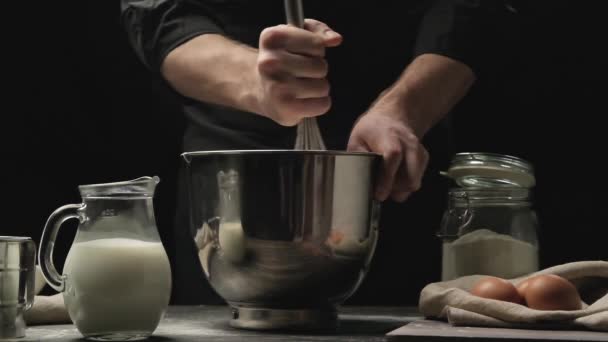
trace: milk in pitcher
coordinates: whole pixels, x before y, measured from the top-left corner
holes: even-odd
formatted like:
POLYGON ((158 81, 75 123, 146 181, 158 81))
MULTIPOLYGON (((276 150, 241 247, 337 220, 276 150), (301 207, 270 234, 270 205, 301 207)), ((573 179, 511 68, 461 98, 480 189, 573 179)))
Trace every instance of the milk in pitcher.
POLYGON ((110 333, 118 331, 129 332, 132 337, 140 330, 143 336, 156 328, 169 303, 171 286, 171 279, 169 262, 161 243, 125 238, 105 238, 75 243, 68 254, 63 273, 67 276, 64 300, 70 316, 83 335, 110 333))

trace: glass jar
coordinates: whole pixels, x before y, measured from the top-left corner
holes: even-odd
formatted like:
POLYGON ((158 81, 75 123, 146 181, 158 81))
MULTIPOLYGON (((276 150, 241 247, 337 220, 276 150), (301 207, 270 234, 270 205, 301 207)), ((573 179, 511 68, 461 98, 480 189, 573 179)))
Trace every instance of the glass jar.
POLYGON ((440 230, 437 235, 442 239, 442 280, 449 280, 468 275, 489 275, 508 279, 518 277, 539 270, 537 233, 538 227, 538 220, 532 205, 531 190, 535 183, 532 165, 525 160, 515 157, 484 153, 460 153, 455 156, 449 169, 445 174, 454 180, 457 185, 448 192, 448 204, 443 216, 440 230))

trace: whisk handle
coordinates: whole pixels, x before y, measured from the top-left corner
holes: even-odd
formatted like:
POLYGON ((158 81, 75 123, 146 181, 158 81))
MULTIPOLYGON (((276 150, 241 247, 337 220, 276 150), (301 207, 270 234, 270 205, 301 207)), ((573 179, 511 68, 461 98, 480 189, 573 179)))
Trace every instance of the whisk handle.
POLYGON ((287 22, 289 24, 300 28, 304 28, 304 18, 303 5, 302 0, 284 0, 285 10, 287 22))

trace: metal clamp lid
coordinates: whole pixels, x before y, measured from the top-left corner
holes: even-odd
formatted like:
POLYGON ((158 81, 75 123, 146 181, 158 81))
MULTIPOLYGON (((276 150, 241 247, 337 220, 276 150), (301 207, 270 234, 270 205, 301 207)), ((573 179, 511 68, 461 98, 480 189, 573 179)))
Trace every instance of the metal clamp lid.
POLYGON ((469 152, 465 153, 459 153, 455 155, 447 172, 442 172, 443 175, 452 179, 461 187, 511 187, 532 188, 536 184, 533 167, 531 163, 523 159, 513 156, 490 153, 469 152))

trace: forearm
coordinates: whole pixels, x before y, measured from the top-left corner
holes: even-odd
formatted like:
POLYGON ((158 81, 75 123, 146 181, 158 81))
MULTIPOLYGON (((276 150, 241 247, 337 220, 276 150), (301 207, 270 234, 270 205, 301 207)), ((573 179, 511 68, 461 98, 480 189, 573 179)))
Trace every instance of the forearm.
POLYGON ((433 54, 423 54, 414 59, 394 84, 382 94, 377 101, 377 105, 384 106, 394 114, 406 120, 417 136, 421 137, 439 121, 465 96, 475 79, 473 72, 467 65, 444 56, 433 54))
POLYGON ((217 34, 206 34, 197 37, 181 45, 169 53, 162 64, 161 72, 174 89, 181 94, 199 101, 216 104, 256 113, 260 113, 257 95, 258 82, 256 80, 256 72, 257 50, 229 39, 217 34))

